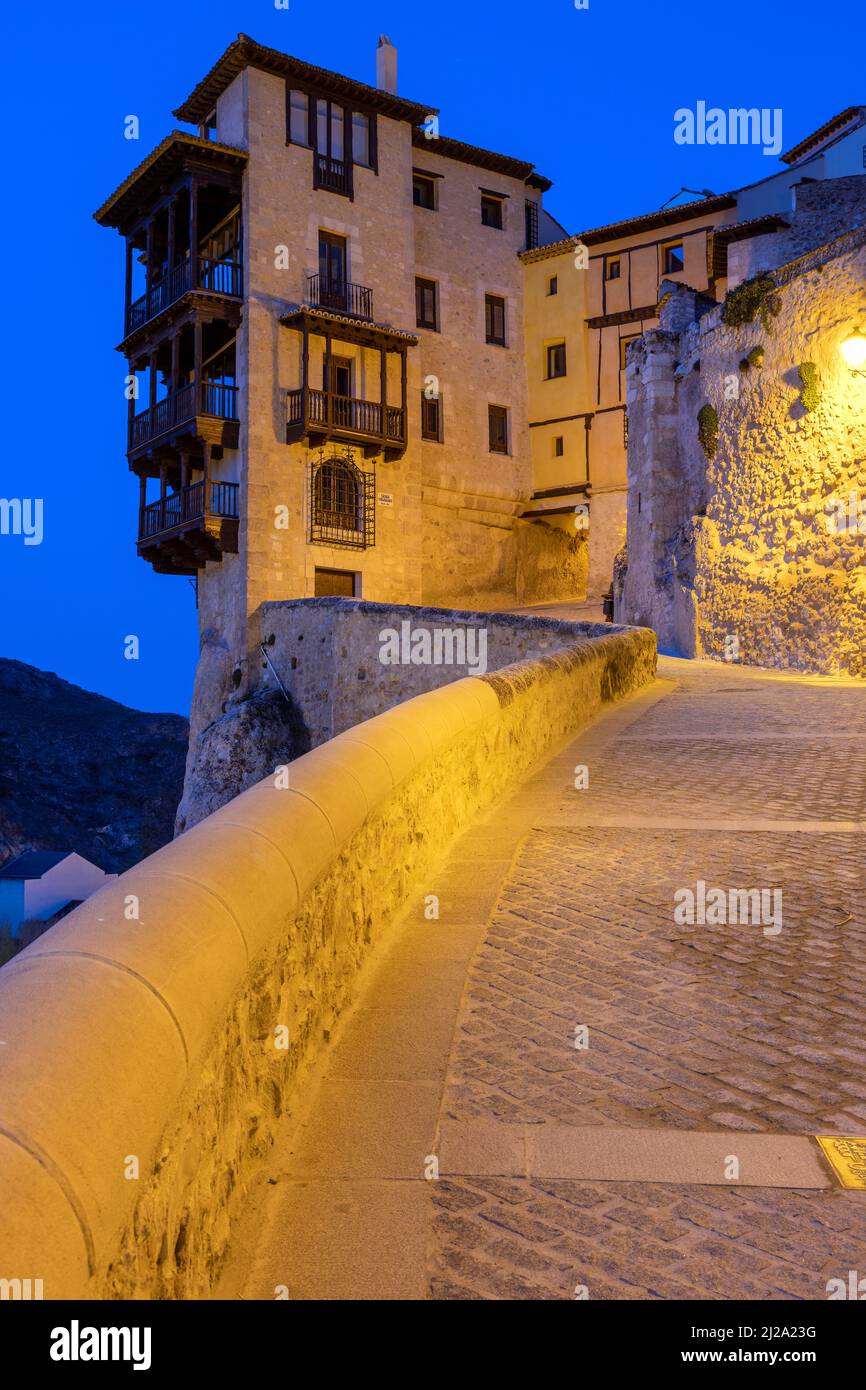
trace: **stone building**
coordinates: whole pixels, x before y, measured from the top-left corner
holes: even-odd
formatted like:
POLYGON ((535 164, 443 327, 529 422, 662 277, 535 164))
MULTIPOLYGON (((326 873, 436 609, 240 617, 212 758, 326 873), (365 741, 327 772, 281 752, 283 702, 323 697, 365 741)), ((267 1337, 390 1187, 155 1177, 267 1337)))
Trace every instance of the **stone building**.
POLYGON ((196 577, 202 649, 192 714, 192 736, 232 703, 256 692, 261 678, 259 614, 265 602, 327 594, 485 609, 585 593, 586 541, 521 518, 531 490, 520 251, 562 233, 541 205, 549 182, 524 160, 483 150, 439 134, 436 109, 397 95, 396 50, 380 39, 375 88, 266 48, 241 35, 173 114, 199 131, 169 135, 131 174, 95 215, 126 238, 125 328, 121 349, 130 362, 128 461, 140 484, 138 551, 159 571, 196 577))
POLYGON ((575 507, 588 507, 589 595, 598 596, 610 586, 615 556, 625 538, 627 482, 626 352, 633 341, 659 326, 660 301, 678 285, 684 285, 718 303, 729 287, 729 251, 734 275, 763 238, 785 227, 798 192, 814 182, 856 175, 866 169, 866 107, 849 107, 781 156, 782 169, 747 187, 592 229, 521 253, 526 277, 526 345, 533 490, 529 514, 566 529, 575 527, 575 507))
POLYGON ((619 577, 615 608, 619 620, 653 626, 666 650, 767 666, 866 676, 866 174, 799 183, 795 207, 775 230, 763 230, 728 247, 728 294, 720 306, 683 287, 670 287, 659 326, 631 349, 626 373, 629 419, 627 564, 619 577))

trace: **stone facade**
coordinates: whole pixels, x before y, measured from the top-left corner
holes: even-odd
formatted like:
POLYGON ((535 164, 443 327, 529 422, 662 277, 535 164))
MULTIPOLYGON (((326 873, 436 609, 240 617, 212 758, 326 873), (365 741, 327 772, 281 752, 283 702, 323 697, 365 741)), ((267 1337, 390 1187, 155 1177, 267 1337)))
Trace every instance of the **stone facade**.
MULTIPOLYGON (((806 188, 803 218, 778 238, 776 256, 810 241, 814 249, 771 271, 778 313, 737 327, 724 324, 721 307, 710 309, 687 290, 676 293, 662 311, 661 327, 631 349, 628 370, 629 431, 628 564, 617 595, 616 619, 654 626, 662 648, 751 664, 866 675, 866 378, 851 374, 839 347, 866 322, 866 240, 861 213, 866 204, 866 178, 847 180, 821 212, 822 196, 806 188), (698 413, 710 405, 717 415, 717 441, 706 456, 699 437, 698 413), (824 245, 817 244, 842 216, 861 227, 824 245), (803 363, 818 385, 813 395, 804 392, 803 363)), ((750 266, 764 270, 773 262, 772 237, 763 237, 750 266)))
POLYGON ((177 819, 178 832, 187 829, 270 772, 358 724, 414 696, 470 674, 484 674, 521 660, 536 659, 567 647, 579 646, 618 629, 606 624, 572 623, 531 616, 380 604, 335 597, 264 604, 260 613, 266 654, 259 652, 260 684, 252 697, 239 686, 212 720, 197 728, 191 741, 186 784, 177 819), (411 645, 419 634, 429 634, 430 650, 411 645), (389 633, 399 636, 400 652, 388 650, 389 633), (439 660, 433 642, 439 632, 439 660))
MULTIPOLYGON (((211 707, 226 698, 225 674, 240 669, 247 694, 256 688, 261 604, 316 594, 316 570, 351 571, 356 595, 382 602, 428 602, 486 607, 581 595, 586 575, 575 542, 517 520, 531 489, 523 342, 523 270, 517 254, 526 243, 525 202, 542 202, 519 160, 492 171, 486 153, 434 138, 420 148, 409 120, 377 115, 377 170, 355 165, 353 199, 313 186, 311 149, 286 142, 286 79, 249 65, 224 90, 216 105, 216 139, 248 151, 243 201, 245 303, 238 343, 241 429, 239 450, 221 461, 222 476, 240 478, 242 499, 239 554, 207 566, 199 585, 202 662, 197 686, 207 685, 211 707), (301 382, 301 337, 278 320, 306 298, 308 277, 318 272, 319 232, 333 232, 347 241, 348 280, 372 289, 374 321, 417 335, 420 344, 408 352, 408 448, 399 459, 356 460, 375 477, 376 543, 359 550, 310 541, 309 526, 311 448, 285 442, 287 393, 301 382), (415 276, 437 282, 439 331, 416 328, 415 276), (442 442, 421 438, 421 396, 432 377, 442 400, 442 442), (485 342, 485 294, 505 300, 506 347, 485 342), (508 453, 489 452, 488 404, 504 406, 509 411, 508 453), (427 171, 436 183, 436 207, 430 210, 413 204, 413 168, 427 171), (502 195, 503 228, 483 225, 479 201, 484 187, 502 195)), ((356 395, 378 400, 379 352, 341 339, 336 329, 333 351, 351 361, 356 395)), ((310 339, 310 382, 320 388, 324 377, 323 339, 310 339)), ((388 400, 400 401, 399 359, 388 360, 388 400)))

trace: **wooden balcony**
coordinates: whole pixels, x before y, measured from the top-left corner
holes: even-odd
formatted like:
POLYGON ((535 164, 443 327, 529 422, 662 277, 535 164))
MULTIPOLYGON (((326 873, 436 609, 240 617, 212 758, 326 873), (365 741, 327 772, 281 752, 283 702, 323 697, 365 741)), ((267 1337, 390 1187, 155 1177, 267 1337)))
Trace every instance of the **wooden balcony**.
POLYGON ((187 258, 152 284, 148 292, 129 305, 126 312, 124 338, 128 337, 191 291, 197 290, 235 299, 242 299, 242 267, 238 261, 199 256, 194 261, 187 258))
POLYGON ((314 152, 314 188, 326 190, 353 198, 353 167, 351 162, 334 158, 328 155, 314 152))
POLYGON ((313 446, 330 439, 361 445, 367 457, 383 451, 387 457, 402 455, 406 446, 406 413, 404 408, 351 397, 339 396, 312 388, 287 391, 287 442, 292 443, 307 437, 313 446))
POLYGON ((307 299, 310 304, 365 321, 373 321, 372 289, 352 282, 346 282, 336 285, 329 285, 323 282, 319 274, 314 274, 307 278, 307 299))
POLYGON ((173 438, 186 434, 195 434, 225 448, 236 448, 238 443, 239 421, 237 410, 238 386, 204 380, 198 390, 195 382, 189 383, 132 417, 129 434, 128 453, 133 455, 158 443, 169 444, 173 438))
POLYGON ((210 561, 218 560, 226 553, 238 553, 239 484, 231 482, 201 480, 140 508, 137 553, 150 561, 157 572, 192 575, 210 561))

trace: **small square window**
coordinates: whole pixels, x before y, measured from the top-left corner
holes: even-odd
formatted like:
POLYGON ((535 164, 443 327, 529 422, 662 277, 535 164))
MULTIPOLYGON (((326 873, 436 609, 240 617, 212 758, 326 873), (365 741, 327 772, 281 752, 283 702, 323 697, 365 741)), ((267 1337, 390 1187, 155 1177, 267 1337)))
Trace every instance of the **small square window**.
POLYGON ((567 374, 566 359, 566 346, 564 342, 548 345, 546 351, 546 375, 547 379, 563 377, 567 374))
POLYGON ((564 453, 564 440, 563 436, 553 436, 553 453, 555 457, 562 457, 564 453))
POLYGON ((421 328, 437 331, 439 327, 438 314, 438 307, 437 282, 417 277, 416 282, 416 325, 421 328))
POLYGON ((682 241, 666 245, 663 249, 663 265, 665 274, 675 274, 684 270, 684 250, 682 241))
POLYGON ((489 452, 508 454, 508 412, 507 408, 495 405, 488 405, 489 434, 489 452))
POLYGON ((423 390, 421 396, 421 436, 423 440, 443 443, 441 396, 429 398, 423 390))
POLYGON ((617 257, 606 258, 605 265, 605 276, 606 280, 610 281, 619 279, 621 275, 621 259, 617 257))
POLYGON ((631 335, 629 336, 620 338, 619 342, 620 352, 620 370, 624 371, 627 365, 626 360, 627 350, 629 345, 642 335, 631 335))
POLYGON ((413 177, 413 202, 415 206, 431 210, 436 210, 436 179, 415 173, 413 177))
POLYGON ((485 299, 485 315, 486 343, 506 346, 505 325, 505 301, 502 297, 486 294, 485 299))
POLYGON ((497 196, 482 194, 481 201, 481 220, 483 225, 498 229, 503 229, 503 199, 497 196))
POLYGON ((558 294, 558 277, 555 275, 548 278, 547 295, 552 296, 558 294))

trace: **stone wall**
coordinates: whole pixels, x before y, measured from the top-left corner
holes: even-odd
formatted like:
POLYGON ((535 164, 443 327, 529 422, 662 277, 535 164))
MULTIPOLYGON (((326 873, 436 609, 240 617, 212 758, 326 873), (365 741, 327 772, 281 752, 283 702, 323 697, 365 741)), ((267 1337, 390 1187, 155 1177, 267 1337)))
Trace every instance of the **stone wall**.
POLYGON ((738 327, 724 325, 719 307, 688 323, 687 290, 679 291, 662 313, 662 328, 631 349, 628 376, 630 427, 628 523, 628 566, 616 608, 617 620, 654 626, 662 648, 767 666, 866 675, 866 378, 851 375, 839 346, 866 323, 866 233, 861 228, 774 271, 779 314, 738 327), (698 438, 698 411, 710 404, 719 418, 716 453, 706 458, 698 438), (818 395, 805 403, 801 364, 814 365, 818 395), (851 521, 843 527, 836 524, 839 503, 845 504, 851 521), (761 365, 745 362, 755 348, 764 349, 761 365))
POLYGON ((471 674, 476 674, 580 644, 613 631, 609 625, 566 623, 544 617, 370 603, 337 597, 264 604, 259 617, 267 656, 259 652, 258 684, 253 694, 227 688, 224 707, 214 719, 192 732, 184 792, 178 815, 178 831, 185 830, 275 769, 357 724, 413 696, 471 674), (388 655, 380 635, 388 631, 401 634, 400 661, 386 664, 380 658, 388 655), (438 664, 431 636, 436 632, 469 632, 469 641, 443 642, 438 664), (412 634, 431 633, 430 654, 410 645, 412 634), (402 638, 403 624, 408 625, 409 637, 402 638))
POLYGON ((232 1225, 283 1113, 296 1113, 311 1069, 321 1059, 335 1024, 357 993, 360 968, 385 944, 399 915, 456 836, 538 761, 606 704, 653 678, 656 645, 650 632, 611 634, 421 695, 341 735, 292 764, 290 785, 281 789, 269 778, 103 889, 0 971, 0 1002, 5 1038, 0 1096, 0 1277, 41 1278, 46 1298, 187 1298, 207 1296, 218 1274, 232 1225))

